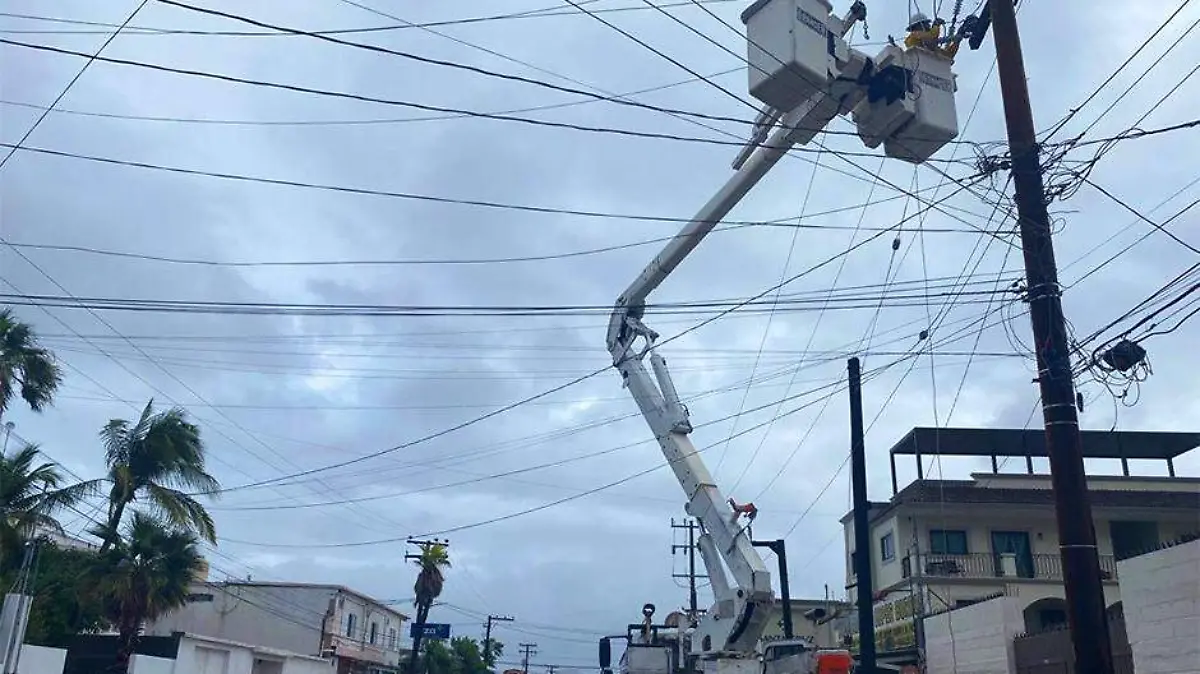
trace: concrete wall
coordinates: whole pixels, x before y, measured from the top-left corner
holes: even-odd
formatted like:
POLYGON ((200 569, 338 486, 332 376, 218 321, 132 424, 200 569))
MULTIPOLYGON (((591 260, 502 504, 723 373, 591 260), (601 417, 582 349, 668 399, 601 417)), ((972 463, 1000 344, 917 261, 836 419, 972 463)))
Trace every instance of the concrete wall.
POLYGON ((142 655, 133 655, 130 662, 129 674, 174 674, 175 670, 176 661, 171 659, 160 658, 142 655))
POLYGON ((61 674, 64 668, 66 655, 66 650, 23 644, 21 650, 18 665, 18 674, 61 674))
POLYGON ((193 602, 147 626, 147 634, 165 636, 177 631, 283 650, 305 655, 319 655, 323 621, 336 592, 332 589, 283 586, 230 586, 198 584, 192 588, 193 593, 214 595, 212 602, 193 602))
POLYGON ((926 643, 927 674, 1008 674, 1015 671, 1012 642, 1015 635, 1023 631, 1023 621, 1018 599, 1004 596, 924 619, 924 627, 926 643))
POLYGON ((1127 629, 1137 674, 1200 674, 1200 539, 1122 561, 1118 566, 1127 629))
POLYGON ((335 670, 334 664, 330 661, 315 661, 294 659, 285 662, 282 670, 282 674, 333 674, 335 670))
MULTIPOLYGON (((1159 491, 1167 490, 1200 493, 1200 479, 1192 477, 1141 476, 1099 475, 1089 474, 1086 479, 1090 490, 1159 491)), ((1046 474, 1037 474, 1033 475, 1010 473, 996 475, 991 473, 974 473, 970 476, 983 486, 998 488, 1037 489, 1051 489, 1051 477, 1046 474)))

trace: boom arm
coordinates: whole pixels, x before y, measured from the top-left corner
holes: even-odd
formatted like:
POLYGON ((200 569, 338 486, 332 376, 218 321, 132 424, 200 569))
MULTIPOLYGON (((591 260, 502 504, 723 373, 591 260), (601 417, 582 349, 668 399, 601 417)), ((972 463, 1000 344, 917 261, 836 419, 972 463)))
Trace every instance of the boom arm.
POLYGON ((611 356, 688 498, 686 512, 697 519, 706 533, 701 538, 701 550, 715 592, 719 605, 702 622, 698 632, 702 650, 752 655, 770 617, 774 599, 770 575, 699 454, 688 436, 692 429, 685 406, 680 401, 662 356, 652 350, 658 335, 641 322, 646 299, 722 219, 794 144, 795 116, 786 115, 781 126, 659 254, 619 298, 610 320, 607 343, 611 356), (732 577, 731 589, 720 562, 727 566, 732 577), (653 377, 644 362, 648 353, 653 377), (640 337, 645 347, 636 349, 640 337))
MULTIPOLYGON (((754 655, 763 632, 773 613, 774 597, 770 575, 747 534, 688 437, 692 429, 687 410, 678 397, 663 357, 653 350, 659 335, 642 322, 647 297, 667 278, 729 212, 796 143, 809 141, 814 130, 803 128, 811 111, 830 93, 824 92, 785 114, 768 107, 760 113, 751 141, 735 161, 736 172, 664 248, 618 298, 609 323, 606 342, 611 355, 687 497, 686 512, 700 522, 704 532, 698 542, 717 603, 698 625, 692 647, 704 653, 746 657, 754 655), (644 362, 648 354, 653 378, 644 362)), ((857 0, 843 20, 830 17, 835 35, 844 36, 855 22, 866 19, 866 8, 857 0)), ((841 102, 835 102, 833 113, 840 111, 841 102)))

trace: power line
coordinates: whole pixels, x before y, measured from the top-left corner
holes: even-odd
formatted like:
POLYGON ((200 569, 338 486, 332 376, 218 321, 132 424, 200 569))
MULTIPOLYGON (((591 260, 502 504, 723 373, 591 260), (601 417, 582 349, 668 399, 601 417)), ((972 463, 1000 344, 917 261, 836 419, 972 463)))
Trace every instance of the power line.
POLYGON ((0 161, 0 170, 4 167, 16 151, 23 145, 46 118, 56 105, 61 101, 89 67, 121 32, 147 4, 149 0, 142 0, 137 6, 117 28, 101 45, 94 55, 90 55, 88 59, 59 93, 51 103, 35 120, 18 141, 0 161))
MULTIPOLYGON (((81 297, 70 295, 41 295, 0 293, 0 300, 16 305, 36 305, 116 311, 242 315, 370 316, 462 316, 483 317, 506 316, 552 316, 601 314, 612 309, 604 305, 420 305, 243 302, 208 300, 161 300, 134 298, 81 297)), ((661 302, 646 306, 662 314, 704 314, 729 308, 784 305, 800 312, 808 305, 823 301, 815 298, 790 298, 776 301, 755 299, 742 301, 728 300, 661 302)), ((874 308, 876 301, 886 299, 889 306, 925 306, 930 299, 949 295, 944 292, 914 292, 907 294, 845 296, 833 298, 842 303, 832 308, 844 309, 874 308)), ((961 293, 967 295, 987 296, 998 292, 993 290, 977 290, 961 293)), ((833 259, 841 259, 847 255, 842 252, 833 259)))
POLYGON ((1138 47, 1089 95, 1078 105, 1070 109, 1067 115, 1046 132, 1043 142, 1048 141, 1050 137, 1059 131, 1106 87, 1149 45, 1153 43, 1155 39, 1174 19, 1189 4, 1190 0, 1184 0, 1149 37, 1139 43, 1138 47))
MULTIPOLYGON (((525 510, 495 517, 483 521, 418 535, 422 536, 442 535, 493 524, 554 507, 620 485, 669 465, 669 462, 661 462, 650 468, 609 483, 525 510)), ((251 541, 240 541, 226 538, 225 541, 260 547, 285 548, 335 548, 358 547, 391 543, 406 540, 408 537, 400 537, 375 540, 343 543, 303 544, 280 544, 251 541)), ((743 435, 765 425, 765 423, 745 429, 737 435, 743 435)), ((813 403, 807 403, 785 414, 794 413, 813 403)), ((715 444, 696 450, 697 453, 711 449, 715 444)), ((833 386, 840 385, 840 382, 833 382, 833 386)), ((828 395, 836 395, 836 391, 828 395)))
MULTIPOLYGON (((560 385, 472 419, 399 445, 338 463, 312 469, 288 476, 284 476, 223 490, 230 491, 268 484, 273 484, 284 480, 342 467, 380 456, 443 436, 501 414, 534 400, 540 399, 596 376, 609 369, 605 367, 560 385)), ((747 302, 759 299, 782 285, 786 285, 815 271, 839 258, 841 255, 835 255, 810 267, 786 280, 747 299, 747 302)), ((658 343, 662 346, 693 332, 731 313, 739 307, 735 306, 724 310, 720 313, 704 320, 658 343)), ((877 234, 846 250, 847 254, 877 238, 877 234)))
MULTIPOLYGON (((674 240, 677 235, 640 240, 627 243, 546 254, 466 258, 347 259, 337 260, 221 260, 170 256, 77 245, 10 242, 10 246, 24 249, 87 254, 97 256, 130 259, 178 265, 225 267, 389 266, 415 266, 428 265, 447 266, 486 265, 553 261, 623 251, 674 240)), ((832 230, 836 231, 853 229, 849 226, 775 222, 764 222, 752 224, 737 224, 722 228, 714 229, 713 233, 727 232, 752 227, 779 227, 795 229, 832 230)), ((976 230, 960 228, 939 228, 936 233, 958 233, 979 234, 976 230)), ((863 204, 863 207, 907 197, 898 195, 863 204)), ((824 213, 788 218, 792 220, 813 217, 824 213)), ((863 227, 867 231, 883 231, 876 227, 863 227)))
MULTIPOLYGON (((553 6, 513 13, 417 23, 312 31, 324 35, 338 35, 388 32, 416 28, 428 28, 500 21, 505 20, 577 15, 576 11, 563 9, 560 4, 553 6)), ((141 26, 130 26, 126 32, 131 35, 173 35, 251 37, 289 37, 293 35, 276 31, 244 31, 176 29, 141 26)), ((91 26, 107 28, 116 28, 117 24, 4 12, 0 12, 0 16, 70 25, 91 26)), ((0 34, 89 34, 108 33, 110 30, 77 30, 73 31, 51 30, 10 30, 0 30, 0 34)), ((596 13, 612 13, 636 11, 643 11, 647 8, 634 6, 595 9, 596 13)), ((699 0, 704 3, 734 2, 739 0, 699 0)), ((690 4, 690 0, 666 5, 672 7, 690 4)), ((582 0, 582 4, 592 4, 600 0, 582 0)))
MULTIPOLYGON (((105 112, 55 107, 51 112, 58 114, 136 121, 226 126, 337 126, 378 125, 396 125, 421 122, 442 121, 469 118, 473 116, 470 112, 399 118, 339 119, 315 120, 310 119, 282 120, 142 115, 105 112)), ((546 111, 593 104, 601 101, 588 99, 494 111, 489 114, 508 115, 546 111)), ((701 81, 698 77, 681 80, 619 94, 609 94, 614 98, 626 98, 665 90, 701 81)), ((0 99, 0 104, 39 110, 49 110, 49 107, 18 101, 0 99)), ((738 67, 714 73, 708 76, 715 78, 739 72, 738 67)))
POLYGON ((601 95, 583 89, 568 87, 518 75, 508 74, 458 62, 432 58, 381 46, 354 42, 327 35, 322 35, 294 28, 262 22, 243 16, 208 8, 199 7, 175 0, 156 0, 161 3, 201 14, 220 17, 266 29, 314 38, 327 42, 362 50, 399 57, 420 63, 465 71, 488 77, 526 84, 601 101, 658 112, 691 116, 709 120, 745 124, 750 122, 736 118, 712 115, 663 107, 641 102, 601 95))
MULTIPOLYGON (((233 173, 209 171, 130 160, 125 160, 43 148, 26 146, 18 149, 24 152, 31 152, 57 157, 75 159, 105 164, 236 181, 371 196, 426 202, 471 206, 483 208, 545 214, 570 215, 582 217, 668 223, 685 223, 689 219, 678 217, 656 216, 595 211, 507 203, 485 200, 452 198, 432 195, 298 181, 233 173)), ((759 225, 759 221, 723 220, 726 225, 759 225)), ((11 144, 0 143, 0 147, 15 147, 11 144)), ((848 209, 858 208, 862 205, 856 205, 848 209)), ((950 216, 962 222, 961 218, 950 216)))
POLYGON ((1200 249, 1185 241, 1174 233, 1167 230, 1163 224, 1160 224, 1150 219, 1104 188, 1089 179, 1084 178, 1084 182, 1095 189, 1108 198, 1143 221, 1151 225, 1157 230, 1191 251, 1200 254, 1200 249))
MULTIPOLYGON (((494 524, 544 510, 600 492, 626 483, 670 465, 669 460, 657 464, 649 468, 585 491, 519 511, 477 522, 419 534, 417 536, 443 535, 494 524)), ((354 542, 314 544, 280 544, 224 539, 231 542, 260 547, 289 548, 336 548, 359 547, 391 543, 408 539, 406 537, 354 542)), ((794 414, 844 390, 844 384, 838 380, 822 388, 836 387, 834 391, 826 395, 800 405, 793 409, 773 417, 773 419, 794 414)), ((920 355, 919 351, 915 351, 867 374, 868 380, 904 361, 920 355)), ((744 435, 766 426, 771 420, 741 430, 736 436, 744 435)), ((696 449, 696 453, 707 451, 723 443, 719 441, 705 447, 696 449)), ((790 397, 797 398, 812 391, 790 397)), ((776 403, 772 402, 763 407, 770 407, 776 403)))

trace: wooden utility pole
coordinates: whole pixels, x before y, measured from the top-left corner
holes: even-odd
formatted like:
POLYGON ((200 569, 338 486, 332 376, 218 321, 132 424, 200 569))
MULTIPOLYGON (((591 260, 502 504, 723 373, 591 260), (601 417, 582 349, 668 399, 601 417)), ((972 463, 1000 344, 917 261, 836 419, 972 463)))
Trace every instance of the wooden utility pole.
POLYGON ((697 524, 692 518, 679 525, 672 519, 671 525, 672 529, 687 529, 687 545, 672 544, 672 554, 681 551, 686 551, 688 558, 688 574, 672 574, 676 578, 687 578, 689 585, 689 621, 694 625, 698 619, 699 614, 697 592, 697 580, 695 555, 696 551, 695 531, 697 524))
POLYGON ((529 661, 531 656, 537 653, 536 649, 537 643, 522 643, 519 645, 523 655, 522 662, 522 668, 523 674, 529 674, 529 661))
POLYGON ((1090 674, 1113 674, 1110 638, 1093 520, 1088 495, 1068 343, 1039 154, 1013 0, 989 0, 991 22, 1008 135, 1012 174, 1026 274, 1028 296, 1038 368, 1038 376, 1055 503, 1069 624, 1075 655, 1075 671, 1090 674))
POLYGON ((485 636, 483 646, 484 651, 483 654, 485 663, 489 666, 494 666, 492 659, 491 636, 493 623, 498 622, 510 622, 514 621, 514 617, 510 616, 499 616, 488 614, 485 629, 485 636))

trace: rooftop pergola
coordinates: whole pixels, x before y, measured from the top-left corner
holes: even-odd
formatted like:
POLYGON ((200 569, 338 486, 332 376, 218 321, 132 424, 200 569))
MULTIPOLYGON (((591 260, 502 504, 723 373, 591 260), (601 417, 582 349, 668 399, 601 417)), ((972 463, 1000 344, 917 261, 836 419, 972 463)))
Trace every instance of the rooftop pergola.
MULTIPOLYGON (((930 428, 917 426, 893 446, 889 453, 893 494, 897 494, 896 455, 915 456, 918 479, 925 479, 921 456, 932 455, 963 457, 991 457, 992 473, 999 473, 997 457, 1025 457, 1027 473, 1033 474, 1033 457, 1048 457, 1045 432, 1040 429, 930 428)), ((1125 477, 1130 475, 1128 460, 1133 459, 1162 460, 1166 462, 1169 476, 1175 477, 1174 458, 1200 446, 1200 432, 1116 431, 1082 430, 1082 452, 1085 459, 1120 459, 1125 477)))

